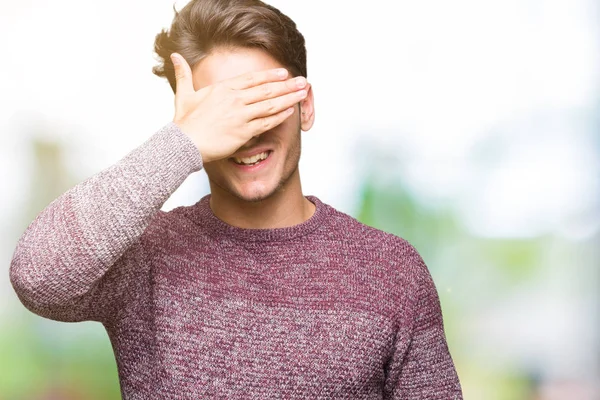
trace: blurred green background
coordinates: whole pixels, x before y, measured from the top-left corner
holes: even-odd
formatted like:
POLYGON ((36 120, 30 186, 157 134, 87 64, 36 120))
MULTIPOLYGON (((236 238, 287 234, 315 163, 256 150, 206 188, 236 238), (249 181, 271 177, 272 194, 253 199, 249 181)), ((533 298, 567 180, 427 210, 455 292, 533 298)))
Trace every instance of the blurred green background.
MULTIPOLYGON (((389 4, 375 1, 367 9, 356 2, 286 2, 282 0, 270 2, 295 19, 306 37, 309 54, 309 78, 315 90, 317 117, 314 129, 303 134, 302 172, 304 193, 314 195, 367 224, 401 236, 417 248, 430 269, 440 295, 448 341, 467 400, 600 400, 600 22, 597 2, 590 0, 518 1, 398 2, 398 13, 382 13, 389 4), (341 39, 326 28, 334 21, 347 36, 341 39), (349 64, 340 65, 342 57, 350 57, 349 64)), ((0 256, 6 269, 0 276, 0 400, 120 399, 116 367, 108 337, 99 323, 59 323, 32 315, 18 301, 8 280, 8 268, 17 240, 34 217, 55 198, 84 179, 117 161, 172 118, 172 94, 167 83, 151 75, 153 35, 170 22, 172 1, 89 4, 63 0, 51 3, 34 0, 1 5, 0 30, 6 40, 6 74, 0 78, 4 90, 0 110, 3 143, 0 147, 0 164, 5 174, 2 200, 0 256)), ((203 171, 191 176, 162 208, 194 203, 209 190, 203 171)))

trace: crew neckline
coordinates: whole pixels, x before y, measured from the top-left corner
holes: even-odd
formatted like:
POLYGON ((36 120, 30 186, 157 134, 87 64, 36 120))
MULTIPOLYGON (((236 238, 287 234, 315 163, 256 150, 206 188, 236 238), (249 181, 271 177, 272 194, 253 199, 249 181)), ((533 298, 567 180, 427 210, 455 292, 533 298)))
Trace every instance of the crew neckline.
POLYGON ((327 214, 326 205, 315 196, 310 195, 304 196, 315 205, 315 210, 312 216, 308 219, 298 224, 289 227, 273 228, 243 228, 234 226, 227 223, 218 218, 211 209, 210 204, 211 194, 207 194, 198 201, 194 206, 194 215, 198 219, 198 223, 206 227, 210 231, 228 238, 244 241, 283 241, 307 235, 312 232, 318 227, 323 225, 327 218, 327 214))

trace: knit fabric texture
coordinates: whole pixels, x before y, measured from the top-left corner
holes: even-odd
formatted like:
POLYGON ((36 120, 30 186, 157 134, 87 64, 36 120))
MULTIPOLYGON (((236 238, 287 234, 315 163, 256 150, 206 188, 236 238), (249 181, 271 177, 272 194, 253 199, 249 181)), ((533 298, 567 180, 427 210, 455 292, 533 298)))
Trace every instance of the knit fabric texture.
POLYGON ((413 246, 400 237, 369 227, 312 196, 306 197, 317 206, 313 217, 295 226, 272 229, 246 229, 230 226, 213 215, 207 194, 195 204, 163 212, 160 207, 191 173, 203 169, 202 157, 193 143, 174 123, 169 123, 115 164, 80 183, 50 203, 27 228, 17 244, 10 267, 10 280, 23 305, 38 315, 58 321, 99 321, 105 326, 115 354, 123 399, 392 399, 415 400, 462 399, 461 388, 446 341, 438 293, 424 261, 413 246))

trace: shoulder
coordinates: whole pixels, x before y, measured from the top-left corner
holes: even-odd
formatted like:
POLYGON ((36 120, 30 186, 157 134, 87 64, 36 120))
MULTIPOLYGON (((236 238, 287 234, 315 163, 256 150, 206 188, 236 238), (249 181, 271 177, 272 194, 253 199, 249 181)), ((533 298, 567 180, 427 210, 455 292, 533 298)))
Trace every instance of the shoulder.
POLYGON ((381 297, 390 308, 389 312, 396 315, 412 308, 415 301, 423 295, 423 291, 435 293, 435 288, 432 281, 430 271, 416 247, 405 238, 362 223, 355 218, 329 205, 325 205, 329 214, 328 223, 323 234, 331 238, 335 238, 335 246, 341 247, 341 251, 336 251, 351 265, 377 284, 381 297))
POLYGON ((329 205, 323 204, 330 216, 328 225, 329 235, 332 235, 341 240, 347 241, 354 244, 357 250, 363 250, 365 255, 371 254, 383 256, 395 260, 421 258, 415 247, 406 239, 402 237, 365 224, 350 215, 339 210, 329 205))
POLYGON ((405 238, 362 223, 355 218, 327 204, 323 204, 329 216, 327 225, 323 228, 322 234, 335 241, 337 245, 341 246, 347 257, 361 260, 371 265, 376 265, 383 268, 389 278, 396 284, 404 284, 408 281, 415 281, 427 278, 429 272, 423 258, 415 247, 405 238))
POLYGON ((167 211, 158 210, 152 217, 144 233, 144 239, 149 242, 153 243, 162 242, 171 238, 180 237, 185 237, 186 233, 192 236, 198 236, 198 226, 197 222, 191 218, 192 206, 180 206, 167 211))

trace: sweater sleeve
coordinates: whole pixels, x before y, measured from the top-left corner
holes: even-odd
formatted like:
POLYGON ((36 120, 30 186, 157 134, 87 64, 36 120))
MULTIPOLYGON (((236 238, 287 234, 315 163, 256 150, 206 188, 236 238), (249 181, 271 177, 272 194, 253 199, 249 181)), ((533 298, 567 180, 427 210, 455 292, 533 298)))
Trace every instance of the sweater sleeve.
POLYGON ((454 364, 449 351, 444 331, 442 313, 438 294, 432 278, 423 260, 416 250, 412 249, 411 258, 416 276, 415 282, 416 286, 414 296, 408 296, 413 302, 407 309, 408 319, 411 321, 408 328, 398 330, 391 359, 387 371, 383 399, 388 400, 463 400, 462 390, 454 364))
POLYGON ((17 295, 26 308, 39 315, 51 319, 70 322, 88 320, 102 321, 104 314, 109 313, 112 302, 123 288, 123 284, 107 285, 103 278, 111 268, 123 268, 125 264, 140 263, 145 250, 140 246, 140 238, 152 218, 170 196, 192 172, 200 170, 203 166, 201 156, 193 142, 171 121, 115 164, 83 181, 60 196, 39 213, 20 238, 14 251, 10 267, 10 280, 17 295))

